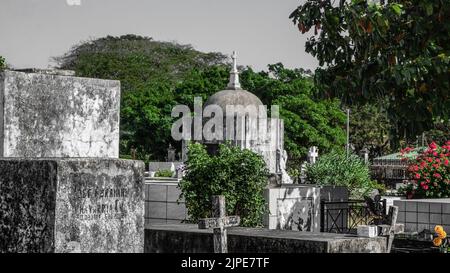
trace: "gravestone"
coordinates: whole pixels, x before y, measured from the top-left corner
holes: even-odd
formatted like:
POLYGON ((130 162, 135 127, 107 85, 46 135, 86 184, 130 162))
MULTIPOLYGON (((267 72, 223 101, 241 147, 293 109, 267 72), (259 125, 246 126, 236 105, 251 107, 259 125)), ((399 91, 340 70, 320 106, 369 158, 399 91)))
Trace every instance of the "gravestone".
POLYGON ((0 252, 143 252, 144 212, 144 164, 140 161, 118 159, 120 96, 120 82, 114 81, 73 77, 71 73, 54 71, 27 70, 28 73, 13 71, 3 71, 0 76, 0 252))
POLYGON ((173 145, 169 144, 167 159, 168 162, 173 162, 177 159, 175 159, 176 150, 171 146, 173 145))
POLYGON ((213 235, 214 253, 227 253, 227 227, 238 226, 240 222, 240 216, 226 216, 225 196, 213 196, 212 199, 213 214, 213 218, 200 219, 198 226, 199 226, 199 229, 204 229, 213 228, 213 235))

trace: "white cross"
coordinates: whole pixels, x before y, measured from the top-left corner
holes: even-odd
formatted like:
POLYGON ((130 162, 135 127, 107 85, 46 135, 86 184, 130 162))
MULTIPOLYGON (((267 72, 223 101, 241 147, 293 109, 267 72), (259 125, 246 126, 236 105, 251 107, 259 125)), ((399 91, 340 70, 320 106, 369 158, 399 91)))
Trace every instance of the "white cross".
POLYGON ((315 146, 314 146, 310 148, 308 154, 308 160, 310 164, 314 164, 319 155, 318 152, 318 148, 315 146))
POLYGON ((236 90, 241 89, 241 86, 239 80, 239 73, 237 69, 237 55, 236 51, 233 51, 233 55, 231 56, 233 61, 233 66, 231 71, 230 72, 230 79, 227 88, 231 89, 232 90, 236 90))

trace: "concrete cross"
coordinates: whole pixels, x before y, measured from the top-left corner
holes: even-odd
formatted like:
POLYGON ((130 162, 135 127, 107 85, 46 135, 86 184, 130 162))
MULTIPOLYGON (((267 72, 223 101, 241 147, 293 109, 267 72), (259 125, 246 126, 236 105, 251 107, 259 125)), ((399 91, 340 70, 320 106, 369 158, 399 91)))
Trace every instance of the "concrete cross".
POLYGON ((237 67, 237 55, 236 51, 233 51, 233 55, 231 56, 233 61, 233 66, 231 71, 230 72, 230 77, 229 82, 227 88, 231 90, 237 90, 241 89, 241 87, 239 79, 239 73, 237 67))
POLYGON ((314 146, 310 148, 308 154, 308 160, 310 164, 314 164, 319 155, 318 152, 318 148, 315 146, 314 146))
POLYGON ((213 228, 214 253, 227 253, 227 227, 238 226, 240 222, 240 216, 226 216, 225 209, 225 197, 221 195, 219 196, 212 196, 213 218, 208 218, 200 219, 198 225, 199 229, 204 229, 213 228))

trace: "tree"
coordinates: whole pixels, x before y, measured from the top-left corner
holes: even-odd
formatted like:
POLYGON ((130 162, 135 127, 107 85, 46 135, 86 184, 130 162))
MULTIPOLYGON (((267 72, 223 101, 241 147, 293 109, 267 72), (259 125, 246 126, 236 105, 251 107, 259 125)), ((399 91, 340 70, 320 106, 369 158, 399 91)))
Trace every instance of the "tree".
POLYGON ((389 139, 388 135, 391 129, 391 125, 387 117, 386 111, 381 107, 377 105, 368 103, 363 105, 355 105, 350 108, 350 142, 354 147, 357 154, 364 148, 368 149, 371 158, 392 152, 389 145, 389 139))
POLYGON ((334 6, 332 0, 307 0, 305 4, 298 7, 290 16, 301 32, 311 34, 304 49, 319 60, 320 67, 315 71, 315 82, 323 96, 341 98, 346 104, 363 103, 382 103, 392 124, 392 142, 394 149, 398 144, 401 137, 412 139, 425 130, 431 127, 435 119, 448 119, 450 111, 449 89, 450 85, 450 22, 450 0, 433 1, 419 0, 415 1, 395 0, 390 1, 342 0, 334 6))
POLYGON ((337 148, 342 148, 345 143, 345 134, 343 130, 345 122, 345 117, 344 113, 340 108, 339 100, 333 99, 326 99, 316 98, 316 91, 310 75, 307 71, 300 69, 287 69, 280 63, 269 66, 268 72, 255 73, 250 68, 242 72, 242 85, 260 97, 265 105, 278 105, 280 108, 280 116, 284 120, 285 128, 285 148, 288 153, 290 166, 299 166, 301 161, 306 158, 309 147, 314 146, 318 146, 321 152, 327 152, 337 148))

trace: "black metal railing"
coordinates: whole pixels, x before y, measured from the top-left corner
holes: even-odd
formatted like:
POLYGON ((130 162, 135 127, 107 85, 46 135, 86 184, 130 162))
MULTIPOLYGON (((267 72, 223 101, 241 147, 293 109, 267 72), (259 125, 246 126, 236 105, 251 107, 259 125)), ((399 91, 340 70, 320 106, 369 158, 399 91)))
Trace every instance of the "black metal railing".
POLYGON ((321 232, 338 233, 350 233, 355 234, 358 225, 369 225, 374 224, 386 214, 387 208, 385 199, 379 201, 380 203, 376 210, 368 205, 366 201, 362 200, 336 201, 321 201, 320 213, 321 221, 321 232))

